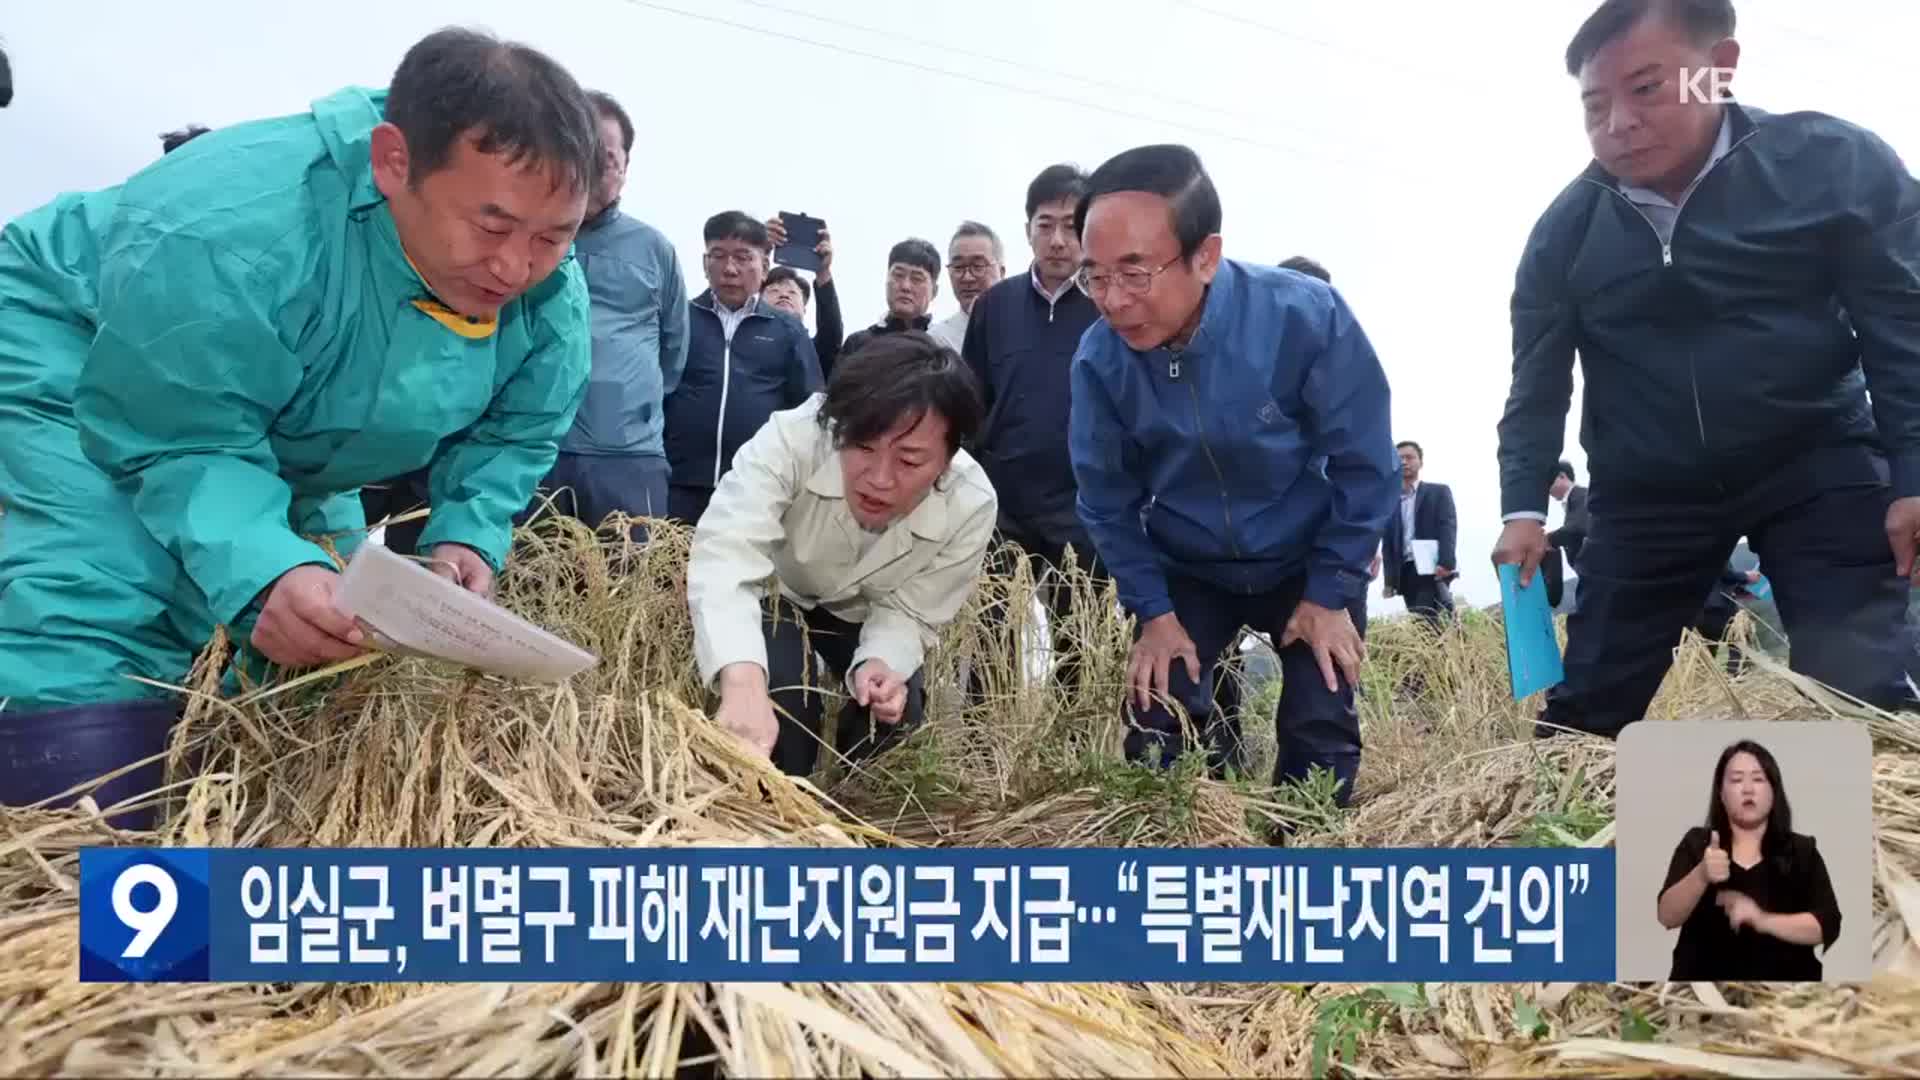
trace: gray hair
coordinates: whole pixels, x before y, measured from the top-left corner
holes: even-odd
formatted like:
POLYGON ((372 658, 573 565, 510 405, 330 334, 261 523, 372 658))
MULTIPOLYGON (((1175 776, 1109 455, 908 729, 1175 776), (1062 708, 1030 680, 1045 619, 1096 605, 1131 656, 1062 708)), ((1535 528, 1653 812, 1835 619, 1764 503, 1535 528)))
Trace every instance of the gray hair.
POLYGON ((951 254, 952 243, 966 237, 977 236, 986 238, 991 244, 995 261, 1004 264, 1004 251, 1001 240, 991 228, 985 224, 977 221, 968 220, 962 222, 956 229, 950 242, 949 253, 951 254))

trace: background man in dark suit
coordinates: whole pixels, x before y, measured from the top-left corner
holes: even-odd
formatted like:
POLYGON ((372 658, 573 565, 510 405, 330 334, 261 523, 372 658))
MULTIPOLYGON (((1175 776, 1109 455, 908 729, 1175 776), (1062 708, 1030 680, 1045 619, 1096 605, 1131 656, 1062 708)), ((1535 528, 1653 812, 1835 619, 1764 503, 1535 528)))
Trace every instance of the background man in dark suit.
POLYGON ((1574 465, 1562 459, 1558 464, 1555 478, 1549 493, 1552 498, 1563 503, 1564 513, 1561 527, 1548 533, 1548 544, 1564 553, 1566 564, 1577 574, 1580 551, 1588 532, 1590 520, 1587 506, 1588 488, 1578 484, 1574 465))
POLYGON ((1403 596, 1409 611, 1437 626, 1443 614, 1452 614, 1453 603, 1448 583, 1456 574, 1457 515, 1453 496, 1448 485, 1420 481, 1424 461, 1422 448, 1413 441, 1402 441, 1397 447, 1401 463, 1403 484, 1399 506, 1383 538, 1382 554, 1386 597, 1403 596), (1416 568, 1413 541, 1430 539, 1439 545, 1433 574, 1420 574, 1416 568))

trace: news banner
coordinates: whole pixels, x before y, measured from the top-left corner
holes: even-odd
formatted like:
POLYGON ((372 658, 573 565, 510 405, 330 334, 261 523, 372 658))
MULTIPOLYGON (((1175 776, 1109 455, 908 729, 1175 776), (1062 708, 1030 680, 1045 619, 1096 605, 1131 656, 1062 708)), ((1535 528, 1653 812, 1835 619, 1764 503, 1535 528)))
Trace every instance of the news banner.
POLYGON ((329 982, 544 981, 1021 982, 1608 981, 1615 971, 1614 858, 1609 849, 658 849, 277 849, 96 848, 82 851, 80 978, 92 982, 329 982))

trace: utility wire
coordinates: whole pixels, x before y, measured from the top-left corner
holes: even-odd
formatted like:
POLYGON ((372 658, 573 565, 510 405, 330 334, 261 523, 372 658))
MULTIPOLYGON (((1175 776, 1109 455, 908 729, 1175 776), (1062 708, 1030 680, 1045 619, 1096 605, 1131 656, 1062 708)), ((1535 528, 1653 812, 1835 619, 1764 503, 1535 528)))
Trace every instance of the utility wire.
POLYGON ((742 4, 828 25, 896 40, 922 48, 943 50, 960 56, 1047 75, 1097 88, 1125 93, 1186 109, 1196 109, 1243 121, 1266 123, 1272 118, 1143 89, 1138 86, 1074 74, 1024 60, 1011 60, 987 53, 891 30, 788 7, 765 0, 735 0, 742 4))
POLYGON ((739 31, 823 49, 872 61, 994 88, 1022 96, 1041 98, 1107 115, 1182 130, 1306 160, 1335 160, 1377 174, 1389 172, 1416 179, 1418 175, 1401 163, 1384 159, 1359 157, 1328 150, 1324 144, 1311 149, 1244 136, 1234 132, 1123 109, 1048 90, 1036 88, 776 30, 702 12, 690 11, 652 0, 622 0, 631 6, 732 28, 739 31))

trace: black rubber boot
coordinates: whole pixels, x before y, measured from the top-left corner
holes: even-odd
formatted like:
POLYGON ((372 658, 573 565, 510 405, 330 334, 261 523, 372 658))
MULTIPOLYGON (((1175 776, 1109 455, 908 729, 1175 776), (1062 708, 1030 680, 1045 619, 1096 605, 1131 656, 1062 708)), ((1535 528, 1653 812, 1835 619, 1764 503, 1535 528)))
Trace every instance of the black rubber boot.
MULTIPOLYGON (((32 805, 131 764, 164 753, 171 730, 179 715, 179 705, 170 699, 151 699, 23 712, 8 708, 0 709, 0 802, 10 806, 32 805)), ((88 793, 103 810, 116 803, 156 790, 164 781, 164 760, 155 760, 91 789, 71 796, 52 806, 69 806, 88 793)), ((157 807, 112 814, 110 821, 119 828, 150 829, 157 821, 157 807)))

